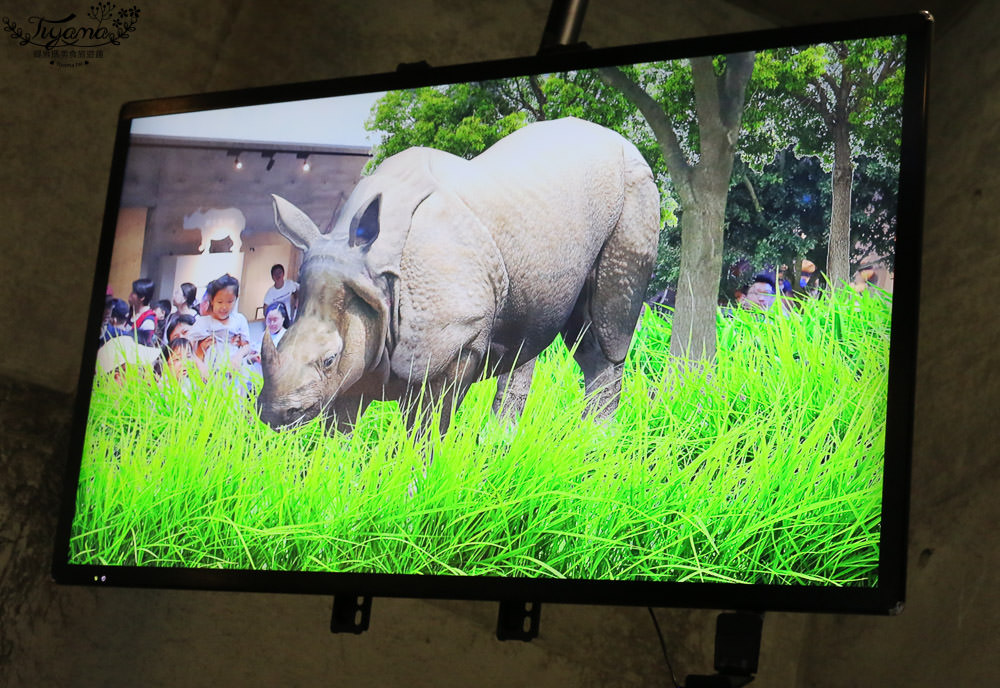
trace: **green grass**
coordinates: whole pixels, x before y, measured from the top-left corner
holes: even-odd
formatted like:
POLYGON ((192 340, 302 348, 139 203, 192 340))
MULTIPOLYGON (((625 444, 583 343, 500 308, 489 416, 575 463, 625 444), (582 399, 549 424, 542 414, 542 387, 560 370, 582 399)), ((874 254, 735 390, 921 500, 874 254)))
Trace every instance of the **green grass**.
POLYGON ((185 390, 170 381, 135 374, 123 383, 101 379, 94 389, 71 544, 71 561, 78 564, 289 570, 857 586, 877 585, 889 312, 888 299, 857 297, 846 291, 834 297, 809 302, 801 313, 766 316, 742 312, 719 318, 719 353, 713 366, 692 366, 669 355, 670 321, 650 312, 637 332, 627 364, 621 404, 615 420, 602 425, 580 420, 584 405, 581 375, 560 341, 541 356, 524 416, 515 428, 490 414, 495 380, 474 384, 445 438, 408 436, 395 403, 373 404, 350 436, 328 436, 318 420, 292 431, 274 432, 256 419, 252 400, 221 378, 185 390))

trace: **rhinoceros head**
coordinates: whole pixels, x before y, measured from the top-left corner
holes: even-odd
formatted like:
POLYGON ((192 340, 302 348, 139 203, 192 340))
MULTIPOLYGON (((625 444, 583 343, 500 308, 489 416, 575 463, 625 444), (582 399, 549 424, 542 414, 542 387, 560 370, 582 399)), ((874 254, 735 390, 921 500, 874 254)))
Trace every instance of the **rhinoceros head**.
POLYGON ((379 196, 374 197, 351 221, 348 240, 344 241, 323 234, 305 213, 284 199, 274 196, 276 223, 282 234, 306 253, 300 273, 298 316, 277 347, 266 334, 263 339, 261 357, 264 381, 257 403, 261 419, 276 429, 303 423, 323 413, 329 420, 337 408, 337 401, 355 399, 364 391, 369 394, 385 381, 388 371, 386 347, 388 320, 388 296, 384 278, 371 275, 365 264, 364 253, 378 235, 379 196))

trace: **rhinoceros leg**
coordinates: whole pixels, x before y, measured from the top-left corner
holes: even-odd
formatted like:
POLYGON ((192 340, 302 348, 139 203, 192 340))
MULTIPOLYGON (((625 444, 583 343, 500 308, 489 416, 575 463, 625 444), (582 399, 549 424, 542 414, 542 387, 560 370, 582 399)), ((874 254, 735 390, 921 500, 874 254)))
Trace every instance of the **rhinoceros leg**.
POLYGON ((326 414, 327 428, 331 431, 334 425, 339 432, 346 434, 352 431, 358 419, 370 403, 371 399, 364 397, 355 397, 351 398, 338 398, 332 408, 333 414, 326 414))
POLYGON ((529 391, 531 386, 536 359, 533 358, 508 373, 497 376, 497 389, 492 408, 494 415, 500 418, 516 423, 522 414, 529 391))
POLYGON ((581 330, 564 332, 564 339, 573 350, 574 358, 583 373, 587 400, 585 414, 599 420, 612 418, 617 408, 621 386, 623 367, 623 362, 609 359, 600 343, 592 322, 585 322, 581 330))
POLYGON ((400 399, 399 403, 407 418, 408 427, 417 431, 418 435, 423 435, 432 427, 434 413, 439 412, 438 430, 442 436, 447 432, 453 412, 459 408, 469 388, 482 374, 481 355, 469 349, 462 349, 435 377, 429 378, 421 385, 410 385, 408 391, 400 399))
POLYGON ((624 200, 621 214, 612 232, 597 258, 592 271, 582 291, 564 335, 568 345, 576 345, 574 356, 584 374, 586 389, 589 399, 587 413, 602 418, 614 416, 619 400, 623 366, 642 306, 643 298, 655 262, 659 227, 658 194, 647 166, 637 159, 626 161, 624 200))

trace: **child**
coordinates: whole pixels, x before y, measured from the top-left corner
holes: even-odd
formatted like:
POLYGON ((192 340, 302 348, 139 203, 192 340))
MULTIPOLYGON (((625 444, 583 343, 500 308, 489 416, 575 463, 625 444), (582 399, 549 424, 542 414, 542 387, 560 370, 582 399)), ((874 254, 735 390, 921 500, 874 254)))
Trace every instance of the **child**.
POLYGON ((176 313, 194 316, 198 315, 196 300, 197 298, 197 289, 195 285, 189 282, 183 282, 175 290, 172 296, 172 302, 176 309, 176 313))
POLYGON ((284 303, 277 301, 268 306, 265 310, 264 316, 265 326, 265 334, 270 335, 275 346, 279 343, 290 325, 290 321, 288 313, 284 303))
POLYGON ((186 390, 190 389, 190 382, 189 371, 193 365, 202 380, 208 376, 204 364, 195 354, 195 347, 190 341, 182 337, 177 337, 169 343, 166 361, 166 368, 182 386, 186 390))
POLYGON ((167 342, 164 335, 164 328, 167 318, 171 314, 172 306, 170 300, 158 300, 152 304, 152 309, 155 315, 156 322, 155 331, 155 343, 166 344, 167 342))
POLYGON ((164 332, 165 337, 164 341, 167 345, 174 339, 180 337, 187 338, 190 330, 194 325, 196 321, 196 316, 184 313, 174 313, 169 316, 165 325, 164 332))
POLYGON ((153 280, 146 278, 141 278, 132 282, 132 290, 129 296, 129 304, 132 308, 134 328, 140 344, 149 346, 154 344, 157 322, 157 316, 150 306, 155 286, 153 280))
POLYGON ((124 335, 131 335, 132 331, 131 324, 129 320, 129 305, 124 301, 120 299, 112 298, 106 309, 107 317, 107 321, 102 331, 100 340, 102 344, 113 338, 124 335))
POLYGON ((194 324, 189 331, 187 338, 195 344, 198 356, 214 367, 230 366, 237 368, 246 361, 253 359, 256 353, 249 345, 249 325, 246 317, 236 310, 236 304, 239 291, 239 280, 227 274, 210 283, 207 288, 208 305, 207 314, 198 316, 194 324))

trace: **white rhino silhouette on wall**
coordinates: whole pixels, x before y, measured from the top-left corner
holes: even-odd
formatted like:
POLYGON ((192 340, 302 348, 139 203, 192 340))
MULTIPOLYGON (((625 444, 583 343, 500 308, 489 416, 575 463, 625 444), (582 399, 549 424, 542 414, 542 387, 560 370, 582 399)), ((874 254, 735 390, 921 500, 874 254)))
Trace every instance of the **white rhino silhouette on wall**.
POLYGON ((183 229, 199 229, 202 237, 198 252, 204 254, 208 253, 212 241, 221 241, 228 237, 232 239, 232 252, 237 253, 241 251, 242 245, 241 234, 246 225, 246 219, 243 213, 237 208, 232 207, 223 209, 202 209, 185 216, 183 222, 183 229))

